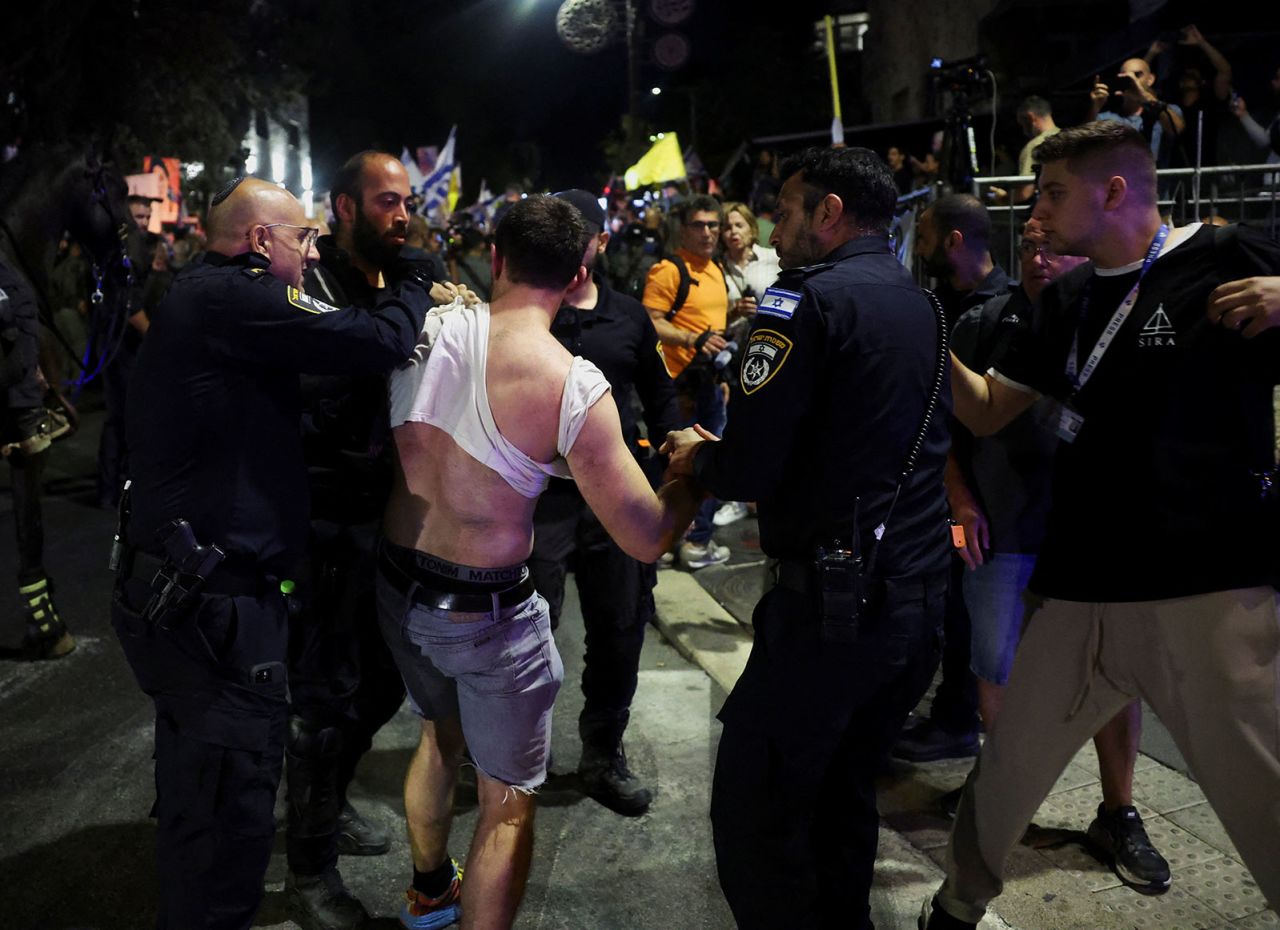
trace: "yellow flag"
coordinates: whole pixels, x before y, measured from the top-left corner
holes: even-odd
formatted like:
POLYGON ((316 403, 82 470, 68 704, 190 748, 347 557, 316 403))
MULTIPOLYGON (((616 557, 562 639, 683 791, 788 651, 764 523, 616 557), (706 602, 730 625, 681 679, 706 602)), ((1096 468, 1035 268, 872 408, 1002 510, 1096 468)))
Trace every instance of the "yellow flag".
POLYGON ((461 187, 461 174, 460 163, 454 169, 450 176, 450 180, 447 198, 447 206, 450 213, 454 211, 460 195, 461 187))
POLYGON ((683 158, 675 132, 668 132, 662 135, 644 156, 624 173, 624 180, 628 190, 634 190, 648 185, 686 178, 686 172, 683 158))

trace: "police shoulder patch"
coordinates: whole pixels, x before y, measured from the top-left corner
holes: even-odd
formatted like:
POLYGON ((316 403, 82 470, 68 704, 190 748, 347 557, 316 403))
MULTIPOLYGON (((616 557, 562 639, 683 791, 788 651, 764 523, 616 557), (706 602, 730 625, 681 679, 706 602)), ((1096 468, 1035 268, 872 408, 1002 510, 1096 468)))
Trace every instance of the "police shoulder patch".
POLYGON ((771 329, 759 328, 751 333, 743 360, 740 373, 740 383, 745 394, 749 395, 761 389, 774 377, 784 364, 793 346, 791 339, 771 329))
POLYGON ((248 277, 255 279, 260 277, 265 273, 267 269, 254 266, 243 269, 242 273, 248 277))
POLYGON ((333 312, 340 309, 309 296, 293 286, 287 286, 287 297, 289 304, 304 311, 315 314, 333 312))
POLYGON ((785 319, 791 319, 802 298, 802 294, 798 292, 787 290, 774 286, 767 289, 758 304, 756 312, 785 319))

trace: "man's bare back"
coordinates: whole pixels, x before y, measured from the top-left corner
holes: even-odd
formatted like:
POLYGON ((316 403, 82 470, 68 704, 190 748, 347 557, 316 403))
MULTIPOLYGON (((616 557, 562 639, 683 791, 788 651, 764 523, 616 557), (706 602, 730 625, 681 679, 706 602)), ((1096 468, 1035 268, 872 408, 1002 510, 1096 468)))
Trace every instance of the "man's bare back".
MULTIPOLYGON (((532 549, 532 515, 536 501, 519 493, 498 473, 471 456, 444 430, 422 422, 406 422, 393 430, 399 461, 397 480, 388 505, 384 530, 389 541, 459 563, 479 567, 507 566, 524 562, 532 549)), ((573 359, 548 332, 545 313, 516 308, 491 314, 488 362, 485 381, 493 417, 502 436, 535 461, 549 465, 555 458, 561 394, 573 359)))

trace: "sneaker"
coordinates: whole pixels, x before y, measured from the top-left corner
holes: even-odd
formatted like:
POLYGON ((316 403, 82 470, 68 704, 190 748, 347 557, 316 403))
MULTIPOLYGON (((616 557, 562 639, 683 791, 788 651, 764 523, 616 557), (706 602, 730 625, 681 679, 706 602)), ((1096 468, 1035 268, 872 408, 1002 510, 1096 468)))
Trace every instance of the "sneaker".
POLYGON ((618 747, 611 755, 595 752, 585 747, 578 771, 583 792, 609 809, 624 816, 639 816, 645 813, 652 802, 653 794, 629 768, 623 748, 620 743, 618 747))
POLYGON ((1090 841, 1107 857, 1114 872, 1127 884, 1155 890, 1168 888, 1172 879, 1167 861, 1153 846, 1146 832, 1140 815, 1133 806, 1123 806, 1112 812, 1107 812, 1104 805, 1100 803, 1097 816, 1088 828, 1087 834, 1090 841))
POLYGON ((657 569, 668 569, 674 566, 676 557, 674 552, 668 551, 660 555, 656 562, 657 569))
POLYGON ((441 896, 433 898, 425 895, 410 885, 406 892, 406 903, 399 916, 400 922, 403 926, 412 930, 434 930, 452 925, 460 920, 461 912, 460 902, 463 871, 456 860, 451 860, 454 872, 453 878, 447 890, 441 896))
POLYGON ((957 734, 948 732, 936 724, 928 717, 917 717, 914 724, 908 723, 891 750, 894 758, 912 762, 925 762, 945 759, 973 757, 978 754, 980 744, 976 730, 957 734))
POLYGON ((292 915, 304 930, 358 930, 365 925, 368 915, 362 904, 346 888, 336 867, 331 867, 317 876, 299 876, 290 871, 285 882, 286 895, 292 915))
POLYGON ((749 512, 747 503, 734 501, 722 504, 713 515, 713 524, 717 526, 726 526, 736 522, 748 516, 749 512))
POLYGON ((386 831, 368 821, 355 810, 349 802, 345 802, 338 817, 337 850, 342 855, 363 856, 382 855, 390 850, 390 838, 386 831))
POLYGON ((686 541, 681 544, 679 552, 680 561, 686 569, 692 571, 713 565, 723 564, 729 559, 730 551, 727 547, 719 545, 709 539, 705 544, 700 544, 690 541, 686 541))
POLYGON ((977 924, 960 920, 954 917, 937 905, 936 896, 925 899, 917 924, 918 930, 976 930, 977 924))

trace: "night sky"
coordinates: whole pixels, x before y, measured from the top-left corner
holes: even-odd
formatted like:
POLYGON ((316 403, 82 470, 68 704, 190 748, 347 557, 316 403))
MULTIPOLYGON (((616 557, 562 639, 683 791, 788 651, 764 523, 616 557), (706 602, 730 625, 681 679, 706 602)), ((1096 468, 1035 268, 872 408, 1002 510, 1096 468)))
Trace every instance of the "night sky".
MULTIPOLYGON (((602 186, 609 174, 601 143, 618 125, 627 105, 626 53, 621 42, 591 56, 574 53, 555 34, 555 16, 561 0, 481 0, 477 2, 424 3, 419 0, 386 0, 378 4, 361 4, 346 25, 335 24, 342 39, 332 67, 312 85, 311 127, 313 159, 319 189, 346 156, 370 144, 399 153, 404 145, 443 145, 451 125, 457 122, 465 201, 474 199, 483 176, 497 193, 502 182, 526 177, 545 189, 602 186)), ((681 88, 699 86, 700 150, 713 174, 722 167, 724 154, 753 131, 744 116, 729 120, 715 99, 723 84, 743 83, 743 106, 755 92, 744 81, 778 83, 785 73, 771 75, 752 62, 786 59, 786 48, 804 45, 814 20, 793 7, 784 26, 751 15, 744 4, 737 19, 725 19, 725 3, 701 0, 691 19, 677 28, 691 40, 690 65, 668 74, 647 60, 641 66, 641 115, 660 129, 676 129, 687 146, 688 96, 681 88), (648 93, 656 83, 669 89, 661 98, 648 93), (774 44, 761 48, 764 35, 774 44)), ((789 73, 810 72, 824 86, 825 64, 806 54, 789 73)), ((800 114, 802 128, 824 128, 823 118, 800 114)), ((647 22, 649 41, 666 30, 647 22)), ((819 92, 819 110, 830 115, 819 92)))
POLYGON ((372 143, 398 153, 403 145, 443 145, 451 125, 458 124, 458 149, 466 198, 474 198, 482 176, 494 187, 509 178, 529 177, 547 187, 590 186, 605 169, 601 143, 626 107, 626 58, 621 44, 589 57, 570 51, 555 34, 555 16, 560 0, 482 0, 476 3, 370 5, 358 27, 366 34, 353 38, 353 68, 340 68, 327 77, 332 85, 312 97, 313 158, 319 186, 347 155, 372 143))

